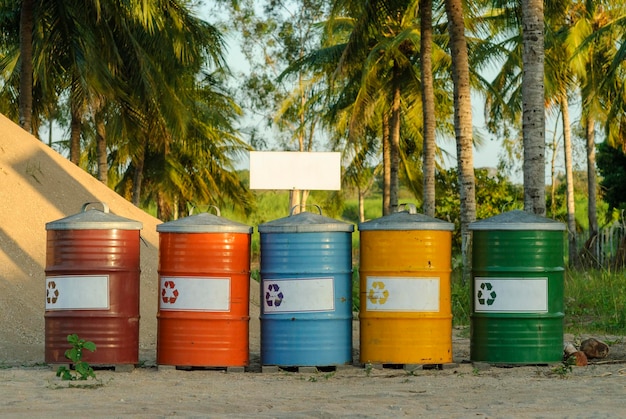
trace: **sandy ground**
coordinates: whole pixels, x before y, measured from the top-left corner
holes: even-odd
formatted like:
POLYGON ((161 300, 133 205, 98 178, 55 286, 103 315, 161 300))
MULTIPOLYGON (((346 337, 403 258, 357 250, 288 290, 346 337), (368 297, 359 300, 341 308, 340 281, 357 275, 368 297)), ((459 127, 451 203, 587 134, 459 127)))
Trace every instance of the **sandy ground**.
POLYGON ((69 382, 59 380, 49 366, 17 366, 0 370, 0 416, 5 417, 134 417, 156 418, 173 416, 192 417, 335 418, 402 417, 455 418, 506 418, 511 417, 554 418, 617 418, 626 416, 626 346, 620 339, 604 338, 612 344, 610 357, 586 367, 575 367, 564 375, 555 372, 557 365, 527 366, 507 368, 469 363, 469 339, 460 336, 467 333, 456 329, 453 343, 455 366, 441 370, 369 369, 357 364, 320 372, 261 372, 258 352, 251 352, 251 367, 245 372, 228 372, 218 369, 181 370, 157 368, 150 350, 142 350, 142 365, 131 372, 115 372, 111 370, 96 370, 97 380, 88 381, 89 386, 69 387, 69 382))
MULTIPOLYGON (((554 372, 556 365, 507 368, 472 364, 469 360, 469 342, 466 331, 455 330, 453 345, 455 367, 437 370, 369 369, 357 364, 323 372, 262 372, 259 362, 260 344, 258 294, 252 283, 250 302, 250 342, 251 364, 246 372, 226 372, 222 370, 181 370, 156 368, 156 311, 158 240, 156 226, 160 221, 139 210, 5 118, 0 116, 0 417, 168 417, 277 417, 281 418, 398 417, 472 418, 477 417, 626 417, 626 346, 623 338, 596 336, 612 343, 609 358, 588 367, 575 367, 563 376, 554 372), (118 372, 108 369, 96 370, 98 380, 85 387, 72 387, 56 378, 54 369, 44 364, 44 320, 46 236, 45 224, 79 212, 84 202, 107 202, 112 213, 142 222, 140 313, 140 365, 131 372, 118 372)), ((359 343, 356 332, 353 341, 356 357, 359 343)))

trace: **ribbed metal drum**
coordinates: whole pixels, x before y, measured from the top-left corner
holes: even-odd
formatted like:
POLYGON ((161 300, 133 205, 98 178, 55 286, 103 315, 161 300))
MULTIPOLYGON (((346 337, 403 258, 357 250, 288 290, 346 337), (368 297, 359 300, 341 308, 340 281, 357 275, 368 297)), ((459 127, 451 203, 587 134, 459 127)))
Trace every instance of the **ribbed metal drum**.
POLYGON ((93 365, 138 364, 139 323, 140 255, 140 232, 142 223, 111 214, 107 205, 100 202, 101 210, 93 207, 98 203, 86 203, 80 213, 46 224, 47 233, 45 327, 45 361, 49 363, 67 363, 64 352, 70 348, 66 336, 73 334, 96 344, 96 352, 83 352, 83 360, 93 365))
POLYGON ((294 366, 331 366, 352 363, 352 278, 351 239, 354 225, 322 216, 318 207, 319 213, 303 212, 259 225, 261 258, 261 361, 263 365, 294 366))
POLYGON ((158 225, 159 239, 159 282, 157 324, 157 363, 161 365, 212 367, 224 367, 247 366, 249 362, 249 302, 250 280, 250 250, 252 227, 221 217, 217 209, 217 215, 202 213, 158 225))
POLYGON ((564 224, 523 211, 516 210, 469 224, 473 232, 472 281, 471 287, 472 299, 470 354, 472 360, 500 364, 539 364, 562 361, 563 343, 564 229, 564 224))
POLYGON ((451 266, 451 240, 454 224, 416 213, 415 205, 409 205, 406 210, 359 224, 360 246, 360 363, 403 364, 443 364, 452 362, 452 322, 450 280, 451 266))

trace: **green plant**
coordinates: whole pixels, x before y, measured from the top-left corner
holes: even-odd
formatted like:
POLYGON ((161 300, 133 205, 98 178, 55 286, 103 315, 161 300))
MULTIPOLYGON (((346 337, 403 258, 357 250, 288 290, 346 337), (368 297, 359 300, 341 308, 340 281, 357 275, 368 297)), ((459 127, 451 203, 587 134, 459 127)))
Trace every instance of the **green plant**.
POLYGON ((83 350, 86 349, 92 352, 96 350, 96 345, 92 342, 81 339, 75 334, 67 335, 67 340, 73 347, 65 351, 65 357, 74 364, 74 371, 65 366, 59 366, 55 376, 60 377, 64 380, 86 380, 90 377, 96 379, 95 373, 92 367, 86 362, 82 360, 83 350))
POLYGON ((613 272, 602 270, 592 270, 582 271, 566 270, 565 277, 564 296, 565 328, 568 333, 603 333, 621 335, 626 332, 626 311, 622 309, 626 304, 626 277, 621 271, 613 272))
POLYGON ((552 367, 552 372, 557 375, 561 378, 563 379, 567 378, 567 375, 572 372, 572 365, 574 365, 576 361, 575 362, 575 357, 572 356, 560 364, 553 368, 552 367))
POLYGON ((336 372, 333 371, 329 372, 323 375, 323 378, 327 380, 328 380, 333 377, 334 377, 335 373, 336 372))
POLYGON ((462 269, 455 269, 451 274, 450 280, 451 292, 451 306, 453 318, 453 326, 464 326, 469 325, 470 321, 471 303, 470 304, 471 296, 470 283, 462 280, 462 269))
POLYGON ((372 363, 369 362, 365 364, 365 372, 367 377, 369 377, 371 375, 373 368, 373 367, 372 363))

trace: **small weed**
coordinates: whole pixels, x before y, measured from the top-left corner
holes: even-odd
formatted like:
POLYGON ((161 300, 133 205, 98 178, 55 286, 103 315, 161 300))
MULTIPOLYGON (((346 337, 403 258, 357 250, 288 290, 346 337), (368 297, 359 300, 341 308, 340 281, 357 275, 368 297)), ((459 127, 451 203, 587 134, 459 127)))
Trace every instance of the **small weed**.
POLYGON ((309 376, 308 380, 306 381, 313 382, 317 382, 318 380, 319 379, 315 376, 309 376))
POLYGON ((323 375, 323 378, 327 380, 333 377, 334 377, 335 373, 334 371, 330 372, 329 372, 323 375))
POLYGON ((623 339, 622 337, 618 337, 614 339, 605 339, 604 341, 609 347, 614 345, 623 343, 623 339))
POLYGON ((472 370, 472 375, 475 376, 479 376, 480 374, 480 369, 475 367, 472 370))
POLYGON ((365 372, 367 377, 370 377, 371 374, 373 369, 373 364, 372 366, 371 362, 369 362, 365 364, 365 372))
POLYGON ((76 334, 72 334, 67 336, 67 340, 73 347, 65 351, 65 357, 74 364, 74 371, 64 366, 60 366, 55 374, 63 380, 86 380, 90 377, 96 379, 95 373, 92 367, 86 362, 82 360, 83 349, 86 349, 92 352, 96 350, 96 345, 92 342, 81 339, 76 334))
POLYGON ((575 357, 570 357, 559 365, 553 368, 552 369, 551 371, 562 379, 564 379, 573 371, 572 366, 576 361, 575 362, 575 357))

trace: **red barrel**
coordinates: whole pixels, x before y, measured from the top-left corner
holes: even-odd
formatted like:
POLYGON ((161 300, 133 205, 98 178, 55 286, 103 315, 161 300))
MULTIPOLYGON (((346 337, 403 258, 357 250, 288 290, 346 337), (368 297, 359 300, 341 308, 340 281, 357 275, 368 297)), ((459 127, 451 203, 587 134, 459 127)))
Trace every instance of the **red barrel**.
POLYGON ((251 227, 221 217, 217 215, 203 213, 158 225, 159 239, 159 274, 157 352, 157 364, 162 365, 208 367, 240 367, 249 365, 249 311, 251 227))
POLYGON ((50 363, 68 363, 63 353, 71 347, 67 341, 67 335, 76 334, 81 338, 96 343, 96 352, 83 351, 83 360, 93 365, 138 364, 139 331, 140 237, 141 223, 111 214, 107 205, 101 202, 102 210, 91 208, 92 203, 83 204, 81 213, 46 224, 47 235, 45 325, 45 362, 50 363))

